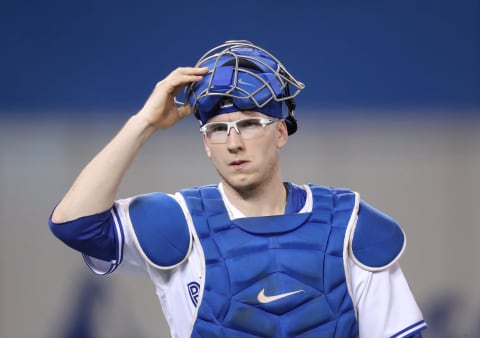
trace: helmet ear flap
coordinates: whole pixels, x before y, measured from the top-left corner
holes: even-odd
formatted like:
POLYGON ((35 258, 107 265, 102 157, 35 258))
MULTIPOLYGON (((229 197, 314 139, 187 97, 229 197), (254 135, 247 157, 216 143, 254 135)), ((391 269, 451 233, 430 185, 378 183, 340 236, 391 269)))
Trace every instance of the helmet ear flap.
POLYGON ((296 118, 292 115, 288 115, 285 119, 285 120, 287 127, 288 135, 290 135, 294 134, 297 130, 298 126, 296 118))
POLYGON ((288 134, 290 135, 296 132, 298 127, 297 121, 294 115, 296 115, 294 113, 296 105, 294 98, 291 98, 284 101, 287 107, 288 111, 288 115, 285 119, 285 121, 287 125, 288 134))

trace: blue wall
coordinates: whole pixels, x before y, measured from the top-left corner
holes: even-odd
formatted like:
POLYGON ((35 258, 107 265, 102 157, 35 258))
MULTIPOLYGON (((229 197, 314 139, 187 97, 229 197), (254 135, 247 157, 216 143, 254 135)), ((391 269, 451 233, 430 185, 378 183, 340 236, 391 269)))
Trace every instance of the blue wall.
MULTIPOLYGON (((289 180, 350 187, 361 192, 364 197, 399 220, 408 235, 408 246, 401 263, 430 327, 424 338, 480 337, 480 270, 471 268, 478 265, 478 208, 480 201, 480 0, 363 0, 347 2, 316 0, 167 1, 81 0, 0 0, 0 258, 0 337, 85 337, 99 336, 132 337, 156 337, 167 330, 149 281, 116 278, 109 281, 91 282, 78 254, 62 245, 49 231, 45 220, 82 166, 119 128, 124 118, 139 109, 156 82, 178 65, 192 65, 208 49, 228 39, 250 39, 279 56, 293 74, 308 86, 298 98, 298 116, 301 132, 289 141, 288 150, 282 155, 285 177, 289 180), (325 122, 301 116, 318 112, 325 116, 355 114, 366 119, 383 114, 375 123, 345 119, 325 122), (102 315, 100 320, 92 320, 90 312, 102 315), (400 114, 393 124, 388 114, 400 114), (20 121, 8 121, 13 117, 21 117, 20 121)), ((126 180, 120 197, 156 190, 173 192, 188 185, 214 183, 217 178, 203 152, 199 132, 170 130, 145 147, 126 180)))
POLYGON ((179 65, 192 65, 208 49, 228 39, 248 39, 270 50, 282 60, 296 77, 308 86, 298 99, 298 108, 306 107, 323 109, 338 108, 437 108, 448 114, 471 114, 480 107, 480 6, 478 0, 398 1, 363 1, 353 2, 261 0, 223 1, 148 1, 52 1, 33 1, 9 0, 0 3, 1 54, 0 114, 32 114, 46 116, 58 112, 74 114, 80 111, 109 114, 113 111, 132 112, 140 107, 156 81, 179 65))

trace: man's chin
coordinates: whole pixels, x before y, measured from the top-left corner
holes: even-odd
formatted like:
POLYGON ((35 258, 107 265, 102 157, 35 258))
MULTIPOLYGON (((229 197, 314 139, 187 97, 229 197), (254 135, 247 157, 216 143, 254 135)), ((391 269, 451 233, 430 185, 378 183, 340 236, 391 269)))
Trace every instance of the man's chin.
POLYGON ((256 190, 259 185, 258 182, 255 181, 250 178, 244 177, 236 177, 236 178, 228 180, 224 180, 224 184, 228 185, 229 186, 233 189, 241 194, 249 194, 256 190))

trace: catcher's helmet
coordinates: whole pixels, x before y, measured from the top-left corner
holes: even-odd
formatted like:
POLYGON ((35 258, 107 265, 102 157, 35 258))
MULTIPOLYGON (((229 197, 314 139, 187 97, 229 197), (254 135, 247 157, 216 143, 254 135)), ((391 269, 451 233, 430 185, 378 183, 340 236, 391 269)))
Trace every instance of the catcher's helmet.
POLYGON ((184 90, 185 100, 192 106, 193 112, 202 125, 206 123, 208 119, 216 115, 236 111, 254 110, 276 118, 285 118, 289 134, 293 134, 297 128, 297 124, 294 115, 295 104, 294 99, 304 87, 304 84, 296 80, 286 69, 280 61, 267 51, 245 40, 232 40, 212 49, 202 56, 195 67, 208 67, 209 71, 200 82, 188 84, 184 90), (282 111, 282 102, 285 102, 289 114, 285 117, 282 111))

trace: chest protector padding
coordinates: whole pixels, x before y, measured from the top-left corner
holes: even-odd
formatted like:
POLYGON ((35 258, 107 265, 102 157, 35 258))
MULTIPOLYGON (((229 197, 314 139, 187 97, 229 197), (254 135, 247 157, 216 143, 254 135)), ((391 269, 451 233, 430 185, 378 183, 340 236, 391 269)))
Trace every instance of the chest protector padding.
POLYGON ((221 337, 334 337, 342 338, 356 337, 358 330, 352 302, 347 289, 343 260, 344 237, 346 228, 354 206, 355 197, 352 192, 312 186, 313 208, 311 213, 292 214, 276 216, 243 218, 231 221, 217 188, 213 186, 182 191, 192 216, 205 258, 206 270, 202 297, 191 336, 204 338, 221 337))

